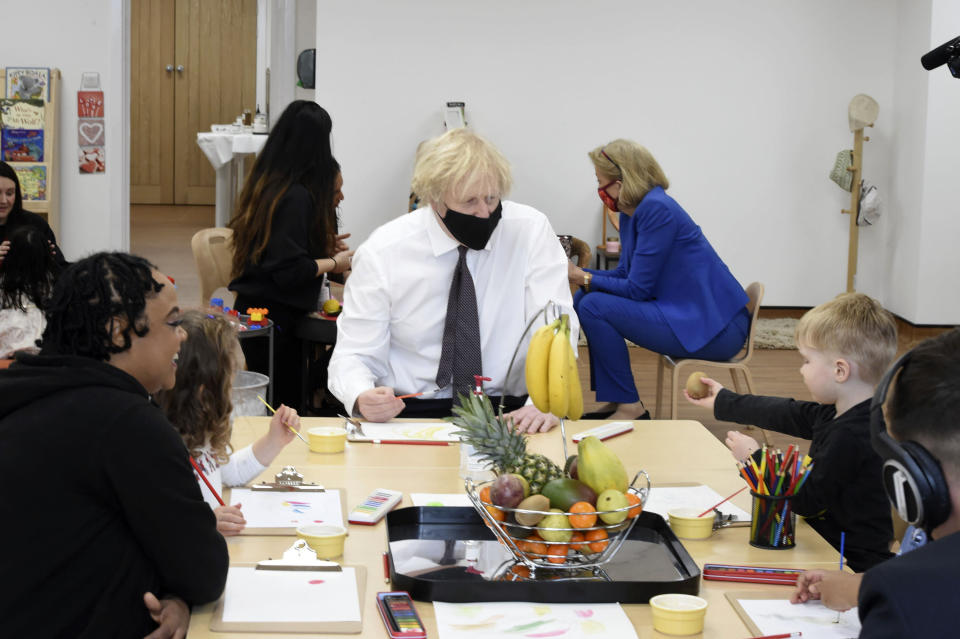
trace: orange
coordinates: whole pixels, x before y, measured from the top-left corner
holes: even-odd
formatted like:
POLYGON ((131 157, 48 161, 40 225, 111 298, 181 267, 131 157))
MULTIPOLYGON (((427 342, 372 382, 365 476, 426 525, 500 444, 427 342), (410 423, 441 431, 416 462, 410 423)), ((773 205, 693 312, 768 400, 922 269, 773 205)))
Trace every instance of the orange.
POLYGON ((603 551, 607 546, 609 542, 607 541, 608 537, 607 531, 604 529, 590 530, 584 534, 584 539, 589 543, 587 544, 591 552, 599 553, 603 551))
POLYGON ((547 558, 550 563, 561 564, 565 562, 568 551, 568 545, 564 544, 555 544, 550 546, 547 552, 548 556, 547 558))
POLYGON ((528 542, 527 547, 527 553, 530 558, 535 560, 538 559, 542 559, 542 556, 547 555, 548 551, 547 544, 540 542, 528 542))
POLYGON ((491 516, 491 517, 497 521, 502 522, 506 520, 506 512, 495 507, 491 505, 483 506, 491 516))
POLYGON ((590 503, 583 501, 574 503, 570 508, 568 518, 570 525, 574 528, 583 529, 593 527, 597 520, 597 515, 594 507, 590 503))
POLYGON ((479 497, 480 501, 487 504, 492 503, 490 500, 490 486, 484 486, 479 493, 479 497))
POLYGON ((584 534, 578 531, 573 532, 570 542, 570 547, 576 551, 587 552, 588 548, 584 543, 584 534))
POLYGON ((522 579, 530 578, 530 570, 526 565, 517 564, 511 567, 510 572, 522 579))
POLYGON ((642 506, 640 497, 634 493, 628 491, 625 495, 629 504, 632 506, 628 512, 628 519, 636 518, 642 511, 642 506))

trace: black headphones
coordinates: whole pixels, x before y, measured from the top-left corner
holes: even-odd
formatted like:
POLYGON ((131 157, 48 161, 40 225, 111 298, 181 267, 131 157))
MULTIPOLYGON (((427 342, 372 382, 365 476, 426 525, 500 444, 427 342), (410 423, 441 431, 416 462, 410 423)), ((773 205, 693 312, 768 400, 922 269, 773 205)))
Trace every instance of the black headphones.
POLYGON ((948 488, 939 462, 919 443, 912 441, 897 442, 887 431, 883 413, 883 406, 896 375, 909 364, 912 350, 897 360, 885 374, 878 386, 870 406, 871 442, 874 449, 884 460, 882 471, 882 481, 888 497, 901 518, 909 524, 924 528, 928 533, 946 520, 950 513, 951 507, 948 488))

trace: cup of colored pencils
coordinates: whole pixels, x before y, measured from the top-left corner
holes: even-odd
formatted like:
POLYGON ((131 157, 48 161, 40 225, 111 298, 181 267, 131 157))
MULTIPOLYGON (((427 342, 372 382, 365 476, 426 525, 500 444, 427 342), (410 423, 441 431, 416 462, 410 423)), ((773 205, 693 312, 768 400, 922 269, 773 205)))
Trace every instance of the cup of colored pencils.
POLYGON ((739 470, 750 488, 753 499, 750 544, 762 548, 785 549, 795 547, 796 516, 792 508, 792 500, 802 487, 814 465, 801 458, 798 450, 791 445, 785 455, 780 451, 774 451, 764 446, 759 465, 752 457, 747 464, 739 464, 739 470))

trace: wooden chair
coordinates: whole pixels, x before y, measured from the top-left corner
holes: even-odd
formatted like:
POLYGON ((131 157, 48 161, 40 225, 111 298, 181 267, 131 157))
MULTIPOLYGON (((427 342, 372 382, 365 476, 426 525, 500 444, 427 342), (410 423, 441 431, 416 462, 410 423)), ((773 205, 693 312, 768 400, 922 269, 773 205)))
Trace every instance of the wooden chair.
POLYGON ((749 299, 747 307, 751 317, 748 335, 744 349, 729 361, 712 361, 696 359, 673 359, 665 355, 660 355, 657 376, 657 397, 655 418, 660 420, 662 413, 662 397, 665 368, 672 367, 672 374, 670 384, 670 408, 669 419, 675 419, 678 412, 680 389, 680 366, 695 367, 719 367, 729 369, 736 392, 743 392, 737 373, 741 372, 745 381, 746 392, 754 394, 754 388, 750 371, 747 365, 753 354, 756 322, 764 290, 763 283, 753 282, 745 289, 749 299))
POLYGON ((207 303, 217 289, 226 287, 231 280, 232 260, 233 256, 232 243, 232 229, 216 227, 199 230, 192 238, 191 246, 201 283, 201 304, 207 303))

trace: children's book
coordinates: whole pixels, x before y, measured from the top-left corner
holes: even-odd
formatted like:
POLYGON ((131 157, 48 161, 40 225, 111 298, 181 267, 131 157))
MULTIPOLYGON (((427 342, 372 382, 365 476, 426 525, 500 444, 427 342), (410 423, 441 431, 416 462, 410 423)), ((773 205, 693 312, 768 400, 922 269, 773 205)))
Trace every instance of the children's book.
POLYGON ((41 67, 7 67, 6 72, 6 86, 8 98, 30 99, 41 99, 49 101, 50 97, 50 69, 41 67))
POLYGON ((16 172, 20 183, 23 197, 24 200, 42 201, 47 199, 47 164, 14 164, 12 166, 16 172))
POLYGON ((4 128, 0 134, 0 157, 7 162, 44 162, 44 130, 8 129, 4 128))
POLYGON ((31 130, 43 129, 45 125, 45 112, 44 101, 37 99, 8 99, 0 99, 0 122, 3 128, 31 130))

